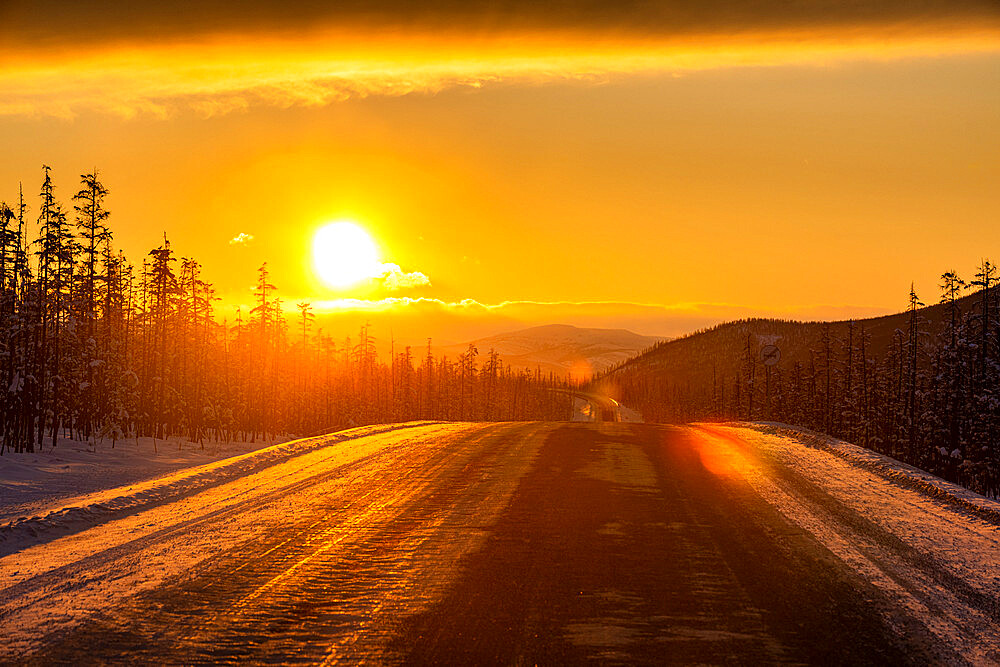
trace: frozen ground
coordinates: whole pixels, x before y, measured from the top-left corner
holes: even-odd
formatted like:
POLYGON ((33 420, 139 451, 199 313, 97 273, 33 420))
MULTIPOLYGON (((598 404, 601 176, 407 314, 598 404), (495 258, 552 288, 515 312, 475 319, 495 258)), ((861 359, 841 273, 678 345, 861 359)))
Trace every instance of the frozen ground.
POLYGON ((900 462, 848 443, 773 422, 736 426, 700 425, 704 431, 720 438, 711 457, 724 467, 731 466, 763 497, 796 524, 812 533, 833 553, 914 614, 945 645, 954 645, 960 655, 974 664, 1000 664, 1000 635, 997 628, 1000 613, 1000 503, 900 462), (851 531, 838 526, 840 507, 861 519, 851 531), (819 491, 837 504, 817 503, 814 494, 819 491))
POLYGON ((1000 504, 860 448, 774 424, 692 425, 527 423, 489 424, 424 423, 369 427, 278 445, 112 488, 75 496, 32 500, 42 509, 9 522, 0 532, 0 661, 31 655, 37 662, 118 661, 124 654, 145 662, 455 662, 467 663, 660 662, 665 654, 677 662, 788 662, 998 664, 1000 648, 1000 504))
POLYGON ((252 443, 206 444, 204 451, 197 444, 181 441, 160 441, 155 453, 150 442, 147 448, 135 445, 105 450, 65 440, 54 450, 47 447, 39 453, 0 456, 0 555, 22 549, 46 538, 74 532, 85 527, 183 498, 243 476, 247 476, 292 458, 345 441, 428 423, 412 423, 359 427, 324 436, 303 439, 272 445, 259 441, 255 449, 252 443))
MULTIPOLYGON (((0 658, 38 641, 39 630, 55 634, 80 622, 83 618, 158 585, 247 540, 258 546, 300 518, 303 497, 315 503, 312 487, 340 489, 340 479, 351 476, 353 468, 375 455, 392 470, 392 462, 408 452, 410 441, 432 439, 441 444, 472 428, 469 424, 413 423, 362 427, 329 435, 286 443, 127 486, 117 487, 56 502, 60 508, 17 519, 0 528, 0 618, 9 643, 0 642, 0 658)), ((379 507, 366 507, 365 512, 377 512, 379 507)))

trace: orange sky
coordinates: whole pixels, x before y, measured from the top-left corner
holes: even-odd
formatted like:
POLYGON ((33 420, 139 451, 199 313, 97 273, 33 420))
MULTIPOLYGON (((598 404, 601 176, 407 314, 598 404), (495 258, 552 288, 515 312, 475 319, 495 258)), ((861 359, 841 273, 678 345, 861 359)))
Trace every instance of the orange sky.
POLYGON ((376 17, 325 18, 316 25, 226 23, 225 12, 209 13, 201 31, 124 14, 120 31, 76 40, 60 21, 46 39, 33 39, 31 12, 17 3, 0 35, 0 199, 13 200, 20 179, 34 204, 43 162, 51 165, 64 203, 76 189, 76 176, 97 165, 112 193, 108 201, 116 242, 136 261, 167 232, 180 255, 200 258, 228 307, 247 299, 256 266, 267 260, 283 299, 355 305, 335 321, 351 331, 367 316, 408 336, 458 340, 528 323, 565 322, 671 335, 726 318, 755 313, 805 318, 865 315, 899 309, 912 279, 927 302, 935 300, 937 275, 950 268, 969 275, 975 262, 1000 250, 1000 18, 989 4, 967 3, 950 15, 826 18, 819 12, 789 24, 761 11, 759 24, 717 25, 695 16, 683 26, 664 21, 640 31, 641 15, 605 31, 596 10, 560 27, 557 15, 532 14, 487 29, 463 15, 416 16, 403 26, 376 17), (334 291, 320 284, 312 272, 310 238, 321 223, 349 218, 370 229, 387 261, 429 277, 431 285, 393 290, 380 286, 334 291), (230 244, 242 232, 253 240, 230 244))

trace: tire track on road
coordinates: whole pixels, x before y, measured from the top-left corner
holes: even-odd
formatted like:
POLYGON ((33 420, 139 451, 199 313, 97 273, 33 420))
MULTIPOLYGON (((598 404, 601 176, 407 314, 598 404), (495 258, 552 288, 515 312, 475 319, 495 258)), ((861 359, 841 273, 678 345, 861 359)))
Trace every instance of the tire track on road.
MULTIPOLYGON (((436 539, 438 548, 454 541, 434 537, 446 529, 449 512, 479 518, 485 505, 509 494, 497 493, 494 486, 504 480, 491 477, 490 470, 513 448, 520 451, 539 425, 485 425, 446 441, 413 446, 407 456, 369 459, 333 488, 312 490, 312 505, 335 504, 336 510, 326 510, 278 537, 257 556, 248 557, 237 549, 205 563, 193 574, 136 599, 60 638, 45 654, 45 659, 74 654, 85 645, 93 652, 94 637, 108 637, 96 655, 114 656, 125 650, 155 661, 169 655, 174 662, 191 663, 241 660, 290 655, 289 632, 319 661, 327 655, 323 637, 336 648, 343 645, 351 627, 374 623, 380 613, 377 604, 385 604, 393 589, 412 587, 403 567, 420 546, 436 539), (261 628, 288 625, 276 640, 261 628), (322 627, 309 620, 309 610, 329 621, 322 627), (346 595, 336 601, 337 613, 329 610, 338 590, 346 595), (344 496, 352 490, 361 490, 361 495, 344 496)), ((369 636, 361 650, 374 652, 369 636)))
MULTIPOLYGON (((317 469, 315 473, 276 489, 267 489, 276 479, 263 477, 255 486, 242 488, 234 495, 226 497, 228 504, 219 509, 208 512, 88 555, 4 589, 0 612, 9 628, 20 617, 37 615, 47 605, 59 607, 65 598, 80 596, 92 585, 99 585, 121 575, 121 571, 144 567, 142 554, 168 554, 179 547, 189 549, 193 536, 211 536, 220 530, 225 531, 237 520, 253 524, 252 513, 260 513, 264 508, 297 496, 318 485, 334 482, 363 470, 380 459, 394 463, 412 452, 413 442, 421 437, 421 433, 407 434, 402 439, 350 462, 323 469, 323 465, 328 459, 317 461, 301 470, 317 469)), ((436 437, 448 438, 448 431, 436 426, 422 435, 424 439, 436 437)), ((19 647, 18 642, 0 646, 0 656, 19 647)), ((38 643, 39 637, 28 637, 25 648, 38 643)), ((77 619, 62 619, 73 624, 77 619)))

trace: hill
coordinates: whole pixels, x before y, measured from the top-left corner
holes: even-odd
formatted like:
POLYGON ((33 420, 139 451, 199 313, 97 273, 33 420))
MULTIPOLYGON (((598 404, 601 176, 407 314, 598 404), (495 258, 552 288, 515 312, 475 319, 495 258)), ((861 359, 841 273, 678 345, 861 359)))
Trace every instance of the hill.
MULTIPOLYGON (((560 377, 570 376, 580 380, 589 379, 593 374, 602 372, 665 340, 659 337, 641 335, 624 329, 583 328, 565 324, 550 324, 504 333, 471 341, 483 356, 491 349, 496 351, 504 363, 518 369, 541 369, 543 373, 552 373, 560 377)), ((470 343, 438 347, 439 352, 453 358, 467 350, 470 343)))
MULTIPOLYGON (((636 400, 635 386, 655 387, 649 398, 670 395, 675 404, 671 410, 677 418, 710 416, 704 409, 688 416, 679 404, 700 405, 726 403, 740 402, 733 394, 741 383, 746 392, 748 342, 758 380, 755 395, 758 406, 763 405, 766 375, 788 379, 794 374, 798 365, 806 378, 822 371, 825 362, 824 333, 829 335, 831 357, 836 373, 844 370, 850 361, 856 370, 858 358, 882 360, 894 350, 901 355, 906 345, 910 312, 904 312, 873 318, 827 322, 814 321, 808 322, 760 318, 729 322, 679 338, 659 343, 652 348, 612 368, 597 380, 601 390, 620 400, 636 400), (780 360, 770 371, 761 363, 760 352, 767 343, 779 347, 780 360)), ((922 340, 925 347, 940 333, 949 317, 948 305, 941 303, 917 309, 922 340)), ((958 299, 957 304, 962 314, 978 313, 983 296, 981 291, 958 299)), ((990 308, 996 313, 996 287, 990 289, 990 308)), ((720 410, 734 417, 738 408, 720 410)), ((929 363, 929 354, 921 357, 922 364, 929 363)), ((764 418, 769 416, 754 412, 753 417, 764 418)))

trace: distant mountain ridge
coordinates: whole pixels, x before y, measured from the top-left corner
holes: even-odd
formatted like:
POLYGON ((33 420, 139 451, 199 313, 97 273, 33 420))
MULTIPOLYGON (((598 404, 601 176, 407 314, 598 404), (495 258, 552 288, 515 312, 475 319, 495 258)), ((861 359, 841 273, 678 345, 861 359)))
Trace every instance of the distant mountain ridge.
MULTIPOLYGON (((517 369, 536 369, 562 377, 570 375, 577 379, 585 379, 593 373, 600 373, 667 339, 663 337, 647 336, 623 329, 584 328, 563 324, 552 324, 532 327, 473 340, 481 358, 492 349, 498 353, 503 362, 517 369)), ((470 342, 439 347, 438 351, 453 358, 467 350, 470 342)))

